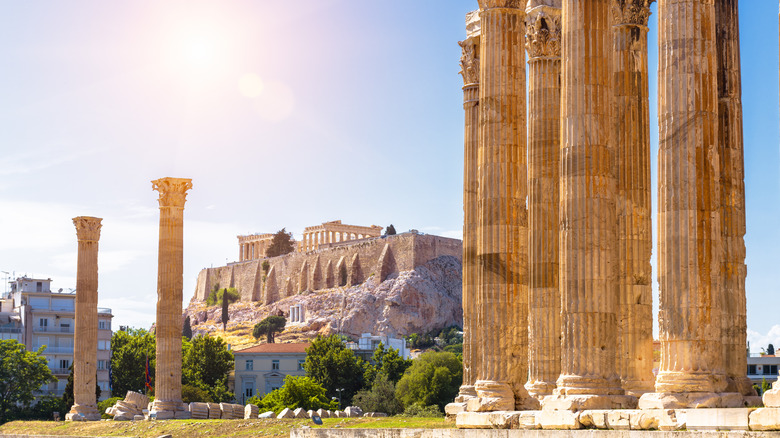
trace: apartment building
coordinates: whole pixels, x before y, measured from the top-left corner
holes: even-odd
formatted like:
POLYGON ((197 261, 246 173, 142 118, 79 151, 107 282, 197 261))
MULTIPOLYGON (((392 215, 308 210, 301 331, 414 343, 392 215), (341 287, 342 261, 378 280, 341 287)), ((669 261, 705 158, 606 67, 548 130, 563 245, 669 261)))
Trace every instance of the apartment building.
POLYGON ((302 376, 306 374, 303 367, 306 357, 306 349, 311 345, 307 343, 265 343, 241 350, 235 351, 235 395, 237 401, 244 403, 253 396, 257 396, 261 398, 266 394, 283 386, 286 375, 302 376))
MULTIPOLYGON (((11 282, 11 289, 4 300, 11 300, 13 309, 9 320, 18 322, 19 340, 27 349, 36 351, 45 345, 44 353, 49 367, 57 380, 41 388, 41 394, 62 395, 66 385, 70 366, 73 362, 75 317, 75 292, 51 291, 51 279, 20 277, 11 282)), ((111 309, 98 307, 97 383, 101 390, 100 401, 110 397, 110 377, 111 338, 112 334, 111 323, 113 317, 111 309)), ((2 332, 2 312, 0 312, 0 332, 2 332)))

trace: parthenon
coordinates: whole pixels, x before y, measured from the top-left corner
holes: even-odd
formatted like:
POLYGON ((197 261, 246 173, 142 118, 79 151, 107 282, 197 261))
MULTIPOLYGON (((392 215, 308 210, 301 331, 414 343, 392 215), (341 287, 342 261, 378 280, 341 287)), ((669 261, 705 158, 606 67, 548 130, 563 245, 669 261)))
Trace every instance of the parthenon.
POLYGON ((479 10, 468 14, 461 61, 465 112, 463 282, 464 324, 464 383, 448 413, 523 410, 540 406, 542 410, 728 408, 761 405, 746 376, 745 213, 738 0, 658 0, 659 51, 658 256, 661 362, 658 374, 652 375, 651 169, 647 34, 652 0, 479 0, 479 10))

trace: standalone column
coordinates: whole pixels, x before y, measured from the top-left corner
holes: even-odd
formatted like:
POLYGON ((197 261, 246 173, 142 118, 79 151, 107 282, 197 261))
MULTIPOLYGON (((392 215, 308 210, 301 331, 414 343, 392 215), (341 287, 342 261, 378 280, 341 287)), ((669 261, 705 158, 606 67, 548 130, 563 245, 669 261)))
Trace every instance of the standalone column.
MULTIPOLYGON (((780 407, 780 377, 773 383, 773 388, 763 394, 763 402, 766 407, 780 407)), ((780 14, 778 17, 780 23, 780 14)))
POLYGON ((720 220, 720 185, 718 143, 717 72, 715 30, 715 8, 713 0, 659 0, 659 173, 658 262, 660 301, 659 323, 661 347, 661 362, 655 385, 656 392, 643 395, 639 405, 644 408, 712 407, 721 405, 719 394, 726 388, 721 343, 722 250, 720 220))
POLYGON ((156 331, 156 351, 155 400, 151 411, 158 419, 173 418, 189 418, 186 406, 182 403, 181 390, 181 377, 182 355, 181 348, 182 312, 183 256, 183 213, 187 190, 192 188, 191 180, 180 178, 164 178, 152 181, 154 190, 159 191, 160 229, 158 259, 158 293, 156 331))
POLYGON ((463 91, 463 105, 465 113, 464 146, 464 192, 463 196, 464 214, 463 239, 463 261, 462 294, 464 339, 463 344, 463 362, 464 366, 463 383, 456 401, 463 402, 476 396, 474 371, 478 366, 478 361, 481 355, 481 346, 477 336, 476 308, 479 304, 476 300, 476 259, 475 254, 477 243, 477 156, 479 136, 479 73, 480 69, 479 54, 479 12, 472 12, 467 15, 467 39, 459 43, 462 49, 461 66, 461 74, 464 82, 463 91))
POLYGON ((744 237, 746 231, 742 105, 741 98, 740 37, 738 15, 738 0, 716 0, 716 25, 718 64, 718 112, 719 116, 718 133, 718 145, 720 156, 721 200, 721 230, 723 238, 723 283, 724 301, 722 323, 722 334, 724 366, 729 382, 728 392, 735 392, 745 396, 758 396, 746 374, 747 366, 746 353, 746 292, 745 288, 746 268, 745 262, 746 252, 744 237))
POLYGON ((526 0, 480 0, 480 74, 479 105, 480 117, 478 161, 478 242, 476 247, 480 330, 480 340, 484 352, 474 379, 479 398, 468 400, 468 409, 472 411, 527 409, 538 406, 537 400, 529 396, 524 386, 527 380, 527 293, 527 180, 526 157, 524 11, 526 0))
POLYGON ((652 252, 651 173, 647 31, 651 0, 613 0, 613 88, 616 112, 613 116, 617 165, 618 286, 618 310, 617 367, 623 388, 627 394, 638 396, 653 390, 654 381, 653 368, 652 288, 651 284, 652 272, 650 261, 652 252))
POLYGON ((93 217, 77 217, 72 220, 76 227, 78 242, 77 278, 76 283, 73 386, 74 404, 66 416, 66 420, 83 421, 99 421, 101 416, 97 409, 96 393, 97 335, 98 324, 97 311, 98 287, 98 245, 102 219, 93 217))
POLYGON ((636 398, 623 395, 616 369, 617 315, 617 244, 615 149, 611 140, 611 67, 612 33, 610 19, 612 0, 563 0, 563 27, 562 70, 563 95, 562 106, 561 196, 561 241, 562 347, 561 372, 554 395, 544 398, 544 409, 604 409, 630 407, 636 403, 636 398))
POLYGON ((560 373, 561 347, 560 293, 558 280, 559 270, 559 207, 561 86, 560 80, 561 0, 531 0, 528 5, 526 23, 526 46, 528 53, 529 79, 528 130, 529 216, 529 382, 525 385, 530 394, 540 399, 551 394, 560 373))

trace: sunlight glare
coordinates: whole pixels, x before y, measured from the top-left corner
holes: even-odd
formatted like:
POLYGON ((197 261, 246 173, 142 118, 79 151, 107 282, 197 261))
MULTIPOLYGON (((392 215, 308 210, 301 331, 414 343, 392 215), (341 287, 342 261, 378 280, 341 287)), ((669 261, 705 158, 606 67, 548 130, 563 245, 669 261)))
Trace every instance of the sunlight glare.
POLYGON ((262 79, 258 75, 251 73, 246 73, 239 80, 238 88, 241 95, 248 98, 256 98, 263 92, 265 85, 262 79))

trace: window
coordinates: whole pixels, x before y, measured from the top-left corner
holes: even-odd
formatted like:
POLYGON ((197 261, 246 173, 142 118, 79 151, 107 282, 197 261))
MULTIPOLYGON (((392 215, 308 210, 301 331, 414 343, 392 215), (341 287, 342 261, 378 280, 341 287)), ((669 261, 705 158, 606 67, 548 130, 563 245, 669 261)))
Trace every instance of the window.
POLYGON ((772 365, 768 366, 765 366, 765 368, 769 368, 771 376, 772 375, 777 375, 778 373, 778 366, 776 365, 772 365))
POLYGON ((245 390, 245 397, 247 398, 251 398, 253 395, 253 388, 251 387, 246 387, 245 390))
POLYGON ((251 371, 252 369, 253 371, 253 360, 246 360, 245 365, 245 370, 251 371))
POLYGON ((279 370, 279 360, 273 360, 272 363, 272 370, 279 370))
POLYGON ((98 350, 109 350, 110 348, 110 341, 106 340, 99 340, 98 343, 98 350))
POLYGON ((746 374, 753 375, 757 374, 756 365, 748 365, 748 373, 746 374))
POLYGON ((99 329, 103 329, 103 330, 107 329, 107 321, 103 320, 100 320, 99 323, 99 329))
POLYGON ((37 282, 36 285, 36 292, 42 292, 43 288, 42 287, 42 282, 37 282))
POLYGON ((60 366, 58 367, 61 369, 65 369, 69 368, 70 364, 70 360, 66 359, 61 359, 59 363, 60 366))
POLYGON ((304 368, 305 360, 298 360, 298 370, 304 370, 304 368))
POLYGON ((44 318, 40 318, 39 321, 39 326, 42 327, 47 327, 48 325, 48 319, 44 318))
POLYGON ((106 369, 106 361, 104 360, 98 360, 97 363, 97 369, 102 370, 106 369))

